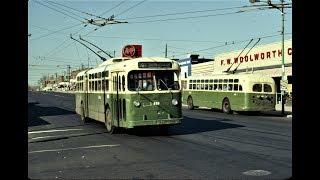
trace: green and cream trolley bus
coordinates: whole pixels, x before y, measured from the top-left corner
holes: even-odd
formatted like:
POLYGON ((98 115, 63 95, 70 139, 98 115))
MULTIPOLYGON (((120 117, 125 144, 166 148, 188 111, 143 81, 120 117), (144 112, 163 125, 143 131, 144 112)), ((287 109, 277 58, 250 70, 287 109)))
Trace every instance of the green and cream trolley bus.
POLYGON ((183 90, 183 97, 182 99, 183 103, 188 105, 188 109, 194 109, 194 107, 204 107, 220 109, 225 113, 230 113, 233 111, 271 111, 275 110, 276 99, 275 88, 275 81, 270 77, 258 74, 220 74, 222 75, 200 76, 191 76, 187 78, 187 88, 183 90))
POLYGON ((104 62, 97 67, 89 70, 82 71, 77 74, 77 79, 75 95, 76 103, 76 112, 81 115, 81 119, 85 122, 89 119, 100 121, 105 123, 106 128, 109 133, 113 133, 116 127, 131 128, 139 126, 158 126, 166 130, 168 126, 181 123, 182 119, 181 100, 181 89, 179 82, 180 67, 177 62, 166 58, 156 57, 142 57, 133 59, 125 58, 112 58, 104 62))

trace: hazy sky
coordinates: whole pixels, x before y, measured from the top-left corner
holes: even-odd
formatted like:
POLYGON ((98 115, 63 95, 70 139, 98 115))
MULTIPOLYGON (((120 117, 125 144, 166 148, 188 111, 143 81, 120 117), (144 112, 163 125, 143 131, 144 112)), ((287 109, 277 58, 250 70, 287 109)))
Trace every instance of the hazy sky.
MULTIPOLYGON (((164 57, 165 45, 168 44, 168 58, 186 58, 189 53, 198 53, 202 57, 213 58, 220 53, 241 49, 245 47, 251 38, 267 37, 260 40, 259 45, 277 41, 281 41, 281 12, 276 9, 256 9, 259 7, 253 7, 249 0, 220 0, 202 1, 180 0, 171 1, 167 0, 143 0, 139 1, 135 0, 102 1, 74 0, 65 1, 59 0, 49 1, 45 0, 29 0, 28 5, 28 31, 30 35, 28 39, 28 76, 29 84, 36 84, 42 75, 64 74, 67 70, 67 64, 73 69, 81 68, 81 64, 92 67, 102 62, 98 57, 79 43, 70 38, 70 33, 75 38, 79 39, 79 35, 113 55, 114 50, 119 57, 122 47, 128 44, 141 44, 143 56, 160 56, 164 57), (129 23, 108 25, 101 27, 90 24, 85 27, 85 19, 96 18, 87 14, 108 18, 114 14, 116 20, 125 21, 129 23)), ((285 39, 292 38, 292 8, 285 8, 285 39)), ((253 5, 261 5, 265 3, 256 3, 253 5)), ((280 1, 271 1, 276 4, 280 1)), ((96 48, 89 46, 97 52, 96 48)), ((104 57, 108 58, 105 54, 101 53, 104 57)), ((292 3, 287 0, 284 3, 292 3)))

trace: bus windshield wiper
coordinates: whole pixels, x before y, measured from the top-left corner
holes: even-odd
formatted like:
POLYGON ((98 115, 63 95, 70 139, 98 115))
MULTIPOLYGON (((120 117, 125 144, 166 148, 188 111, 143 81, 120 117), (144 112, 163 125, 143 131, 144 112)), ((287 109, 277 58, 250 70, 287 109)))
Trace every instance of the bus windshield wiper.
POLYGON ((167 84, 161 79, 159 79, 165 86, 167 89, 167 90, 171 90, 171 88, 168 88, 167 84))

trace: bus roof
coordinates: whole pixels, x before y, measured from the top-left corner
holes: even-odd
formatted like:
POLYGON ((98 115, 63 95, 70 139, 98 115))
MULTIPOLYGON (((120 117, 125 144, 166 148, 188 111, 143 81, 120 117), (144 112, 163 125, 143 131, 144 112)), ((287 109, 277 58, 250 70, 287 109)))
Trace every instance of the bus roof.
POLYGON ((189 76, 188 79, 228 79, 226 78, 235 79, 240 79, 256 81, 256 80, 261 81, 268 82, 272 82, 274 81, 272 77, 269 77, 262 74, 245 73, 241 74, 232 74, 226 73, 224 74, 217 74, 201 76, 189 76))
MULTIPOLYGON (((88 70, 88 73, 94 73, 101 72, 105 70, 109 70, 111 69, 106 67, 112 67, 112 70, 118 71, 124 71, 130 69, 139 69, 138 64, 140 62, 172 62, 172 68, 179 68, 179 64, 175 61, 167 58, 159 57, 141 57, 139 58, 135 58, 131 59, 127 58, 113 58, 109 59, 101 64, 99 66, 92 69, 88 70)), ((79 75, 76 76, 80 76, 84 74, 86 72, 84 71, 83 71, 77 74, 79 75)), ((149 69, 152 70, 152 68, 149 69)))

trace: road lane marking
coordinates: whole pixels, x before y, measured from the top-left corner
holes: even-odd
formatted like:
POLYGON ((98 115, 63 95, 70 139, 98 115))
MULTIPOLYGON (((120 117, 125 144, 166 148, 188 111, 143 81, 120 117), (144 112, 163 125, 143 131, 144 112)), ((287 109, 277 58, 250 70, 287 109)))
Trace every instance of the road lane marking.
POLYGON ((264 176, 269 175, 272 173, 270 171, 262 170, 250 170, 242 173, 245 175, 254 176, 264 176))
POLYGON ((42 136, 44 137, 40 137, 30 138, 33 139, 41 139, 46 138, 59 137, 57 136, 42 136))
POLYGON ((101 132, 88 133, 74 134, 61 135, 55 136, 47 136, 35 137, 31 138, 32 140, 36 139, 51 138, 65 138, 77 136, 89 135, 100 134, 105 133, 105 131, 103 131, 101 132))
POLYGON ((107 147, 113 147, 120 146, 120 144, 116 144, 112 145, 104 145, 92 146, 78 147, 74 148, 58 149, 44 150, 34 151, 28 152, 29 154, 34 153, 50 152, 61 151, 71 150, 82 149, 96 148, 107 147))
POLYGON ((65 97, 63 96, 57 95, 53 95, 59 97, 65 97))
POLYGON ((56 132, 71 131, 75 131, 84 130, 82 129, 62 129, 60 130, 52 130, 40 131, 36 131, 28 132, 28 134, 36 134, 43 133, 56 132))

